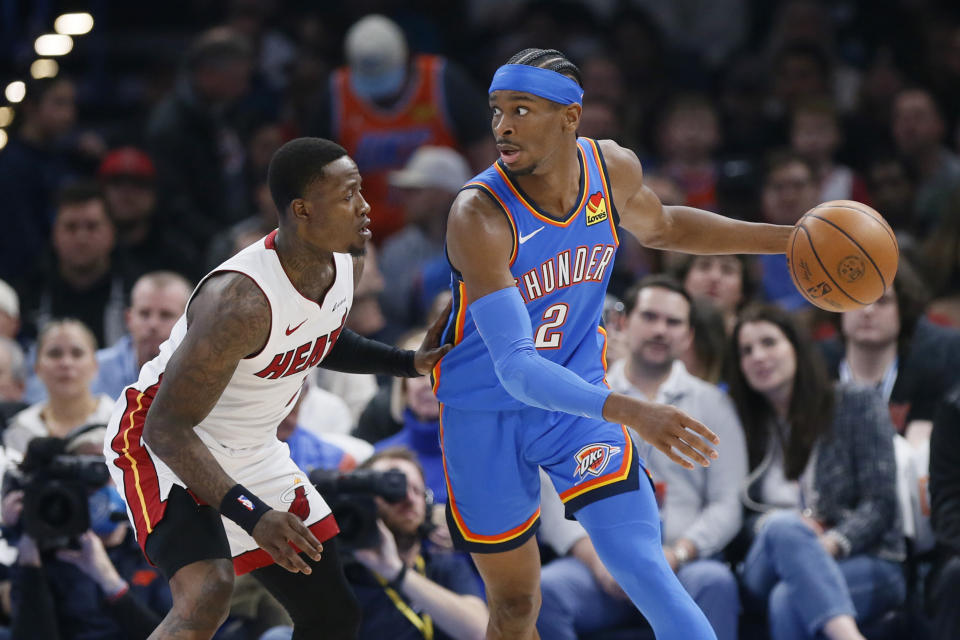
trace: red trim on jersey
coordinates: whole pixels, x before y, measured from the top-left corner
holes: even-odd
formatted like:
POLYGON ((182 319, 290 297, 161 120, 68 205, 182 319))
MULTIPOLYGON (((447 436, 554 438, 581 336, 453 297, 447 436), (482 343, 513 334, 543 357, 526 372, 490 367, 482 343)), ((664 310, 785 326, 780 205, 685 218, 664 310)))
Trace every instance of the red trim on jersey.
POLYGON ((198 506, 210 506, 206 502, 198 496, 189 488, 185 488, 186 492, 188 493, 198 506))
POLYGON ((279 229, 275 229, 267 235, 264 239, 264 245, 266 249, 271 250, 276 250, 276 246, 275 239, 279 229))
MULTIPOLYGON (((265 550, 258 548, 241 554, 232 558, 236 575, 242 575, 251 571, 274 564, 272 556, 265 550)), ((324 518, 308 527, 308 528, 321 543, 335 536, 340 531, 332 513, 324 518)), ((301 552, 296 546, 290 543, 297 552, 301 552)))
MULTIPOLYGON (((313 304, 317 304, 321 309, 325 302, 326 296, 336 283, 339 271, 336 261, 336 256, 332 254, 332 261, 334 270, 334 274, 332 282, 319 301, 311 299, 303 294, 289 279, 285 270, 281 269, 283 272, 283 276, 295 291, 305 300, 313 304)), ((276 236, 279 230, 274 230, 267 235, 264 239, 264 245, 266 249, 276 251, 276 236)))
POLYGON ((118 456, 112 463, 123 471, 122 489, 134 519, 137 539, 143 549, 148 534, 152 532, 164 515, 166 503, 160 499, 159 482, 155 466, 150 455, 142 441, 143 428, 148 410, 160 385, 159 381, 142 392, 134 388, 129 388, 125 390, 126 408, 120 421, 120 428, 111 442, 111 448, 118 456))

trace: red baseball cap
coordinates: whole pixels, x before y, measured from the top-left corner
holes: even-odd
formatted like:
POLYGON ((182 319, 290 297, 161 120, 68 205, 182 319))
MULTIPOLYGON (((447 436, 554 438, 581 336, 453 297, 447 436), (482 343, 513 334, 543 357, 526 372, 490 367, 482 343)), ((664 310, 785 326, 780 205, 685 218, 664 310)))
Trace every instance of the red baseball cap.
POLYGON ((153 180, 156 175, 155 165, 146 153, 134 147, 122 147, 109 152, 102 161, 99 167, 98 174, 101 179, 108 179, 118 177, 126 177, 153 180))

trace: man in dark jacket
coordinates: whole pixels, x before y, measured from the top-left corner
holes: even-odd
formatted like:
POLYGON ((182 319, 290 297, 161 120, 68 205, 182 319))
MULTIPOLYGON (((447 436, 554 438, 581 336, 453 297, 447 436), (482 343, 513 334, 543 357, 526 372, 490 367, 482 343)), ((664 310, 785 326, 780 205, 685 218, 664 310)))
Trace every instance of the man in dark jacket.
POLYGON ((940 406, 934 421, 930 450, 930 481, 932 524, 937 543, 937 560, 929 579, 927 591, 928 605, 934 617, 934 629, 933 640, 953 640, 960 637, 960 610, 956 605, 957 595, 960 591, 960 386, 956 386, 940 406))
POLYGON ((960 359, 960 332, 935 325, 923 317, 928 299, 925 287, 912 266, 902 257, 892 286, 877 302, 864 308, 837 315, 841 338, 822 344, 833 377, 856 385, 876 388, 889 404, 894 425, 899 432, 911 437, 907 432, 912 423, 919 430, 924 428, 918 423, 925 423, 926 434, 937 406, 952 386, 959 381, 957 363, 960 359))
MULTIPOLYGON (((22 335, 34 338, 45 323, 55 318, 71 317, 81 320, 94 334, 100 347, 111 345, 125 333, 124 320, 125 299, 130 285, 124 278, 124 270, 114 251, 116 234, 102 192, 95 182, 73 182, 58 190, 56 212, 52 227, 51 251, 42 257, 39 269, 19 283, 19 289, 23 324, 22 335)), ((29 386, 27 401, 36 401, 29 386)))
POLYGON ((100 164, 98 174, 109 214, 115 226, 117 251, 126 270, 126 280, 131 283, 146 273, 154 271, 174 271, 190 279, 196 280, 205 273, 199 271, 199 256, 193 248, 192 238, 179 226, 167 210, 160 208, 155 166, 149 155, 136 147, 122 147, 109 152, 100 164))
POLYGON ((187 52, 184 69, 172 93, 157 106, 151 115, 147 131, 148 149, 156 165, 158 192, 169 200, 161 205, 172 211, 181 229, 190 233, 198 250, 203 251, 215 233, 249 215, 248 190, 244 176, 245 152, 241 137, 244 119, 237 105, 248 90, 251 71, 252 50, 245 38, 227 28, 219 27, 200 35, 187 52))

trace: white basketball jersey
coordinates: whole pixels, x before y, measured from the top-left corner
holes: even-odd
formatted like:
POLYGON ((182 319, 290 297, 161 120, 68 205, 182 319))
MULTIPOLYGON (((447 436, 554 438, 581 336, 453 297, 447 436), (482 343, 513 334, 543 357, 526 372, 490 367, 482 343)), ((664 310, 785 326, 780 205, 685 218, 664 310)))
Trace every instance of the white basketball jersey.
MULTIPOLYGON (((321 302, 305 298, 290 282, 280 263, 274 243, 275 231, 217 267, 200 282, 191 297, 191 301, 205 280, 214 274, 233 271, 244 274, 253 280, 263 292, 271 308, 271 325, 267 342, 260 352, 241 360, 231 379, 212 410, 194 429, 207 446, 226 452, 259 447, 275 442, 277 426, 294 406, 309 372, 329 353, 341 332, 352 303, 354 287, 353 260, 349 254, 334 253, 335 280, 321 302)), ((187 329, 187 320, 185 312, 176 323, 168 340, 161 345, 159 355, 143 366, 138 381, 132 386, 152 398, 148 390, 158 384, 170 358, 184 339, 187 329)))

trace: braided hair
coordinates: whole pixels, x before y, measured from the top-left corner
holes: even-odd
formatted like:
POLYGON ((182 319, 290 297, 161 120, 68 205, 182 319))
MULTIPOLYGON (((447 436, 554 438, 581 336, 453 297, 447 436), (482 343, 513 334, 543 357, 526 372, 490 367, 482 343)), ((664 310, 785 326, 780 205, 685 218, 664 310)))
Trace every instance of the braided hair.
POLYGON ((574 64, 560 51, 553 49, 527 48, 513 55, 506 63, 530 66, 547 69, 569 77, 582 87, 582 76, 579 68, 574 64))

